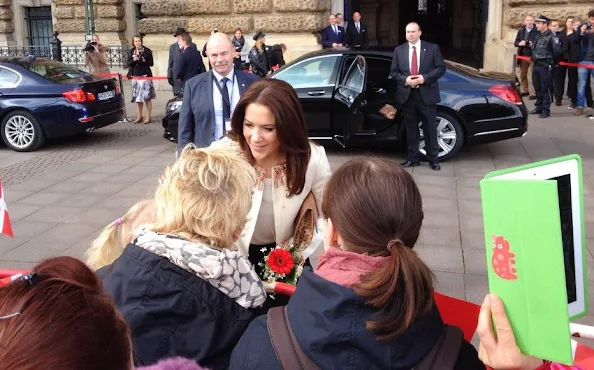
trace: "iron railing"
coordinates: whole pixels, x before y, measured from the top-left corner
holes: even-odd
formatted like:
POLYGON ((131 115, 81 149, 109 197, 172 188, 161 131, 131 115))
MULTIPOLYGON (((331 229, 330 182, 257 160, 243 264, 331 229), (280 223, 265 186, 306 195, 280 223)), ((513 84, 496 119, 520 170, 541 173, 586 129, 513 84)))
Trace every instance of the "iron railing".
MULTIPOLYGON (((33 55, 39 58, 44 58, 60 60, 64 63, 79 67, 84 67, 84 46, 60 45, 60 54, 56 53, 52 46, 0 46, 0 57, 25 57, 29 55, 33 55)), ((129 46, 114 45, 108 46, 107 59, 110 67, 125 67, 127 62, 128 53, 130 48, 129 46)))

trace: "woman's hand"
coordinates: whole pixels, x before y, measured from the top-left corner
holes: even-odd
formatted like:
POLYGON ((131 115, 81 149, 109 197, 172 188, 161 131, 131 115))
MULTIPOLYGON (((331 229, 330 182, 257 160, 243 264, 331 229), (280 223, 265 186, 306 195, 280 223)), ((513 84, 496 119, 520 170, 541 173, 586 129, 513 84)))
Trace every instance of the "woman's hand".
POLYGON ((480 338, 479 353, 479 359, 486 365, 496 370, 533 370, 538 368, 543 365, 543 360, 522 354, 516 343, 513 331, 505 311, 503 303, 500 298, 494 295, 487 295, 481 307, 478 323, 477 331, 480 338), (491 318, 493 319, 497 334, 496 338, 493 330, 491 318))
POLYGON ((135 53, 133 55, 133 59, 134 61, 138 61, 139 59, 139 55, 135 53))

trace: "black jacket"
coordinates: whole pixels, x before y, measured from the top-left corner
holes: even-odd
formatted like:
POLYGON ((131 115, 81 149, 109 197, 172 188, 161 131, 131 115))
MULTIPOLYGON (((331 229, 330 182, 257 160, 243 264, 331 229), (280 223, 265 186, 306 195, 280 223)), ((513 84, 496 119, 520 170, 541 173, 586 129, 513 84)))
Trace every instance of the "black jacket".
POLYGON ((182 87, 186 81, 195 76, 206 71, 201 55, 198 51, 194 46, 190 46, 183 51, 179 57, 175 60, 173 74, 173 79, 182 81, 182 87))
POLYGON ((255 315, 247 309, 242 307, 215 287, 191 273, 173 264, 169 260, 130 243, 124 250, 122 255, 114 263, 99 270, 98 275, 102 277, 105 289, 113 298, 118 308, 131 328, 135 355, 135 366, 154 364, 160 359, 178 356, 194 359, 207 368, 216 369, 226 369, 233 349, 242 334, 255 315))
POLYGON ((580 35, 579 30, 565 37, 565 52, 567 56, 567 60, 574 63, 578 63, 582 60, 581 43, 581 39, 580 35))
POLYGON ((347 46, 352 47, 359 46, 363 47, 368 46, 369 42, 368 41, 368 33, 366 24, 360 23, 360 32, 357 32, 354 21, 352 21, 347 25, 346 36, 346 42, 347 46))
MULTIPOLYGON (((417 320, 401 337, 392 342, 378 342, 373 334, 366 329, 365 324, 371 317, 373 309, 366 305, 364 299, 360 297, 352 290, 328 281, 315 274, 307 267, 299 280, 297 290, 291 298, 287 307, 289 322, 298 342, 306 354, 323 370, 394 369, 410 370, 427 354, 437 341, 443 328, 443 323, 437 309, 426 316, 417 320)), ((261 316, 252 322, 234 350, 231 359, 230 370, 248 370, 254 369, 281 370, 281 366, 272 347, 266 325, 266 316, 261 316)), ((470 343, 464 342, 459 354, 455 369, 463 370, 485 369, 474 348, 470 343)))
MULTIPOLYGON (((438 81, 445 72, 446 68, 443 57, 437 45, 423 40, 421 40, 420 55, 419 74, 422 74, 425 80, 424 84, 419 86, 419 91, 425 105, 433 105, 441 102, 438 81)), ((402 106, 407 100, 410 94, 412 88, 406 84, 406 78, 411 75, 409 57, 409 43, 407 42, 395 48, 389 77, 395 82, 395 101, 398 106, 402 106)))
POLYGON ((529 33, 524 26, 518 30, 514 44, 514 46, 518 48, 518 55, 523 56, 531 56, 532 52, 532 48, 529 46, 529 41, 535 42, 537 35, 538 37, 538 32, 534 26, 529 33), (526 41, 526 46, 520 46, 519 43, 521 41, 526 41))
POLYGON ((536 65, 549 66, 553 65, 558 56, 561 52, 561 45, 558 38, 548 29, 546 31, 539 33, 538 37, 533 41, 532 48, 532 54, 531 59, 536 65))
POLYGON ((280 67, 284 66, 286 64, 284 58, 283 52, 281 46, 282 45, 276 44, 268 48, 268 57, 269 63, 271 67, 277 65, 280 67))
POLYGON ((128 76, 145 76, 152 77, 152 73, 151 68, 154 64, 153 59, 153 55, 151 49, 143 46, 143 51, 140 60, 136 61, 133 58, 135 48, 131 48, 129 51, 128 56, 127 66, 129 67, 128 76))
POLYGON ((271 67, 269 60, 269 47, 264 45, 262 54, 259 52, 256 46, 252 47, 252 48, 249 54, 249 60, 252 67, 253 73, 261 77, 266 77, 267 73, 270 71, 271 67))

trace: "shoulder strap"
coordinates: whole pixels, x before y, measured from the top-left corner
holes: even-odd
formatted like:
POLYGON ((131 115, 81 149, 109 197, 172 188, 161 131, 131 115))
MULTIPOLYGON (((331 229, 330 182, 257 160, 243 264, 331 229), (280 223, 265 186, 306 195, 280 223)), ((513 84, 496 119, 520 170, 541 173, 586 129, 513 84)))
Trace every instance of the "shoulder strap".
POLYGON ((443 331, 438 341, 428 354, 414 367, 414 370, 453 370, 458 358, 459 352, 463 342, 463 334, 461 329, 455 326, 445 325, 443 331))
POLYGON ((268 331, 274 351, 284 370, 318 370, 319 368, 303 351, 297 341, 288 321, 288 317, 286 311, 286 306, 281 307, 275 307, 270 309, 267 314, 267 327, 268 331))

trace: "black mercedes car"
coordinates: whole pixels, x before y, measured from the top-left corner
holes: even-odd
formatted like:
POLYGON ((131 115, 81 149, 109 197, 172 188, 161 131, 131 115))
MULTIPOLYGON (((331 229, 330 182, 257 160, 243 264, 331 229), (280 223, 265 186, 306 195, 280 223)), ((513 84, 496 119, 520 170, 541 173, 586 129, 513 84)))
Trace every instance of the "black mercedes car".
MULTIPOLYGON (((345 147, 363 142, 370 143, 381 141, 406 139, 400 110, 394 115, 386 114, 395 105, 393 101, 394 82, 388 77, 394 48, 372 47, 364 49, 325 49, 309 53, 291 62, 275 72, 271 77, 286 81, 295 88, 304 109, 309 137, 317 142, 334 141, 345 147)), ((441 98, 437 111, 437 121, 439 154, 440 160, 446 160, 456 155, 464 144, 479 144, 509 139, 525 135, 528 127, 528 113, 517 88, 517 80, 514 75, 494 72, 480 72, 473 68, 446 60, 447 71, 439 81, 441 98)), ((176 140, 179 112, 182 102, 180 98, 174 98, 167 103, 166 114, 163 119, 163 125, 171 140, 176 140)), ((424 141, 420 140, 420 151, 424 153, 424 141)))

